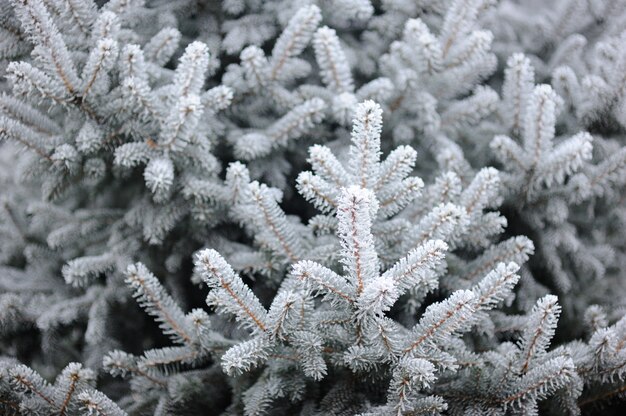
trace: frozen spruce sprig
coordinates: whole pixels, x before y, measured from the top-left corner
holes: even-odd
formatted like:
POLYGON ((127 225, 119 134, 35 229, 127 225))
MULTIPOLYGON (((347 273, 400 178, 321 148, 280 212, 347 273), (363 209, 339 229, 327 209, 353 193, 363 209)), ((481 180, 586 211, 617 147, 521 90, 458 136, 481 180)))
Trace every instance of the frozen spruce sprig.
POLYGON ((34 414, 55 414, 67 416, 83 413, 101 415, 126 416, 126 412, 105 395, 95 389, 96 374, 92 370, 85 368, 79 363, 69 363, 53 383, 49 383, 33 370, 21 364, 8 368, 2 376, 7 378, 14 396, 12 400, 16 402, 8 402, 3 400, 2 407, 10 415, 18 409, 34 414))
MULTIPOLYGON (((562 101, 549 85, 539 85, 528 91, 529 87, 520 82, 519 91, 509 97, 514 114, 521 114, 517 118, 523 117, 524 121, 521 134, 522 146, 508 136, 498 135, 493 139, 491 146, 499 160, 514 172, 508 182, 513 189, 518 188, 525 200, 531 203, 540 198, 544 187, 554 192, 554 188, 564 183, 567 177, 579 170, 592 156, 592 136, 586 132, 582 132, 555 145, 555 129, 556 119, 562 101)), ((529 71, 521 62, 511 61, 511 65, 521 66, 520 71, 529 71)), ((512 68, 510 74, 515 74, 512 68)))
POLYGON ((212 329, 209 316, 202 309, 195 309, 185 314, 174 300, 165 290, 157 278, 141 262, 128 267, 126 273, 126 282, 133 291, 133 295, 141 307, 158 322, 163 333, 168 336, 176 346, 150 349, 145 351, 142 356, 138 357, 119 351, 113 351, 104 358, 105 367, 114 375, 124 375, 128 373, 136 377, 143 382, 157 388, 165 388, 167 375, 175 374, 182 369, 195 367, 207 361, 210 355, 220 351, 230 343, 212 329))
POLYGON ((297 186, 300 193, 326 216, 315 216, 312 224, 333 224, 327 218, 336 211, 337 201, 343 187, 354 185, 371 190, 377 197, 380 207, 374 221, 373 231, 383 263, 387 267, 403 254, 430 239, 442 239, 454 246, 487 247, 493 236, 502 232, 507 220, 496 212, 484 212, 498 206, 501 180, 498 170, 483 167, 463 190, 462 179, 453 171, 445 173, 424 189, 424 183, 419 177, 411 176, 418 153, 410 146, 402 145, 392 150, 385 159, 381 160, 382 109, 378 104, 368 100, 358 105, 355 110, 350 146, 347 152, 347 161, 340 160, 327 146, 315 145, 310 148, 308 161, 313 170, 302 172, 297 179, 297 186))
POLYGON ((298 220, 287 215, 281 206, 283 195, 282 191, 257 181, 251 181, 249 171, 245 165, 236 162, 229 165, 226 172, 226 179, 223 188, 223 193, 226 203, 230 205, 230 215, 232 219, 242 225, 249 235, 254 238, 254 247, 247 250, 234 252, 229 258, 236 269, 263 274, 272 277, 279 275, 289 264, 309 256, 316 257, 315 252, 318 248, 314 244, 314 234, 298 220))
POLYGON ((625 375, 626 359, 624 340, 626 335, 626 319, 622 318, 613 324, 608 325, 606 311, 597 305, 591 305, 586 312, 586 318, 589 328, 586 334, 586 342, 572 345, 574 361, 585 387, 578 402, 582 410, 597 408, 605 400, 619 400, 624 390, 623 380, 625 375))
POLYGON ((322 83, 326 89, 318 89, 310 88, 309 93, 317 95, 328 103, 328 109, 332 118, 342 125, 347 126, 353 121, 356 103, 366 99, 372 99, 378 101, 386 101, 389 97, 393 87, 389 79, 382 77, 373 79, 357 89, 354 82, 351 66, 343 46, 335 30, 324 25, 316 31, 312 43, 322 83))
MULTIPOLYGON (((577 399, 581 392, 581 379, 577 373, 572 351, 567 346, 548 351, 549 343, 554 335, 560 311, 556 296, 548 295, 538 301, 528 316, 523 319, 517 344, 505 343, 495 351, 481 354, 481 367, 490 369, 483 380, 485 389, 476 390, 474 386, 460 379, 448 385, 449 390, 441 390, 441 395, 453 397, 463 391, 472 391, 465 403, 465 408, 480 409, 485 412, 497 412, 514 411, 518 409, 537 408, 537 402, 553 394, 569 412, 577 412, 577 399)), ((457 412, 462 408, 455 403, 450 407, 457 412)), ((476 370, 469 369, 470 373, 476 370)))
MULTIPOLYGON (((261 366, 269 360, 277 359, 282 362, 282 357, 299 357, 292 361, 287 358, 283 365, 299 369, 305 376, 318 380, 326 374, 326 364, 321 357, 322 345, 319 337, 310 326, 308 312, 313 306, 306 293, 286 282, 281 287, 268 311, 262 306, 258 298, 215 250, 207 249, 198 253, 196 257, 196 268, 210 289, 206 304, 214 307, 218 313, 234 316, 240 327, 250 330, 251 338, 240 342, 225 352, 221 361, 222 367, 227 374, 236 375, 248 372, 253 368, 261 366)), ((271 366, 266 370, 270 375, 273 370, 271 366)))
POLYGON ((222 367, 227 374, 238 375, 263 366, 262 375, 251 389, 248 406, 256 405, 263 396, 267 401, 283 397, 282 389, 296 388, 280 375, 287 368, 297 369, 305 377, 319 380, 325 377, 331 364, 345 367, 357 373, 371 373, 381 362, 394 368, 386 411, 399 411, 429 400, 440 400, 420 393, 435 380, 437 371, 453 371, 458 368, 454 354, 446 352, 448 343, 470 329, 477 321, 479 312, 493 308, 509 295, 517 280, 516 265, 501 265, 484 279, 474 291, 458 291, 442 302, 430 306, 416 325, 410 331, 386 316, 398 299, 410 289, 428 293, 437 287, 437 274, 433 272, 443 260, 447 247, 442 240, 430 240, 410 252, 388 271, 381 273, 371 228, 378 204, 372 192, 356 185, 343 190, 337 209, 338 235, 341 242, 342 275, 320 264, 306 260, 296 263, 268 309, 264 308, 254 294, 215 250, 203 250, 196 256, 196 269, 210 288, 207 304, 215 307, 218 313, 234 316, 241 327, 249 330, 250 338, 239 342, 221 357, 222 367), (269 378, 279 385, 258 397, 269 378), (317 307, 311 296, 320 297, 324 302, 317 307), (339 338, 334 330, 341 329, 339 338), (412 371, 416 375, 405 378, 412 371))
POLYGON ((381 67, 381 73, 391 80, 393 89, 388 101, 390 110, 393 114, 394 137, 401 142, 410 142, 420 136, 433 137, 442 132, 453 133, 475 126, 495 112, 499 101, 497 93, 492 88, 480 86, 481 81, 495 71, 497 63, 496 55, 490 51, 493 38, 491 31, 481 29, 475 22, 495 3, 490 0, 454 0, 443 11, 443 20, 436 26, 438 33, 428 23, 425 16, 418 16, 417 10, 408 20, 405 12, 388 12, 386 18, 380 23, 383 34, 388 30, 397 33, 402 28, 402 33, 390 40, 388 49, 380 52, 386 54, 381 67))
MULTIPOLYGON (((270 56, 266 57, 263 51, 258 46, 249 46, 241 52, 241 66, 231 67, 232 72, 225 74, 226 85, 232 86, 241 99, 246 99, 253 103, 268 100, 281 117, 264 123, 259 123, 260 118, 254 117, 246 123, 256 128, 232 132, 230 137, 236 156, 240 159, 249 161, 269 156, 275 150, 287 147, 291 142, 311 132, 324 118, 325 102, 316 96, 306 100, 285 87, 295 80, 305 76, 310 70, 309 64, 299 57, 310 42, 321 20, 321 10, 315 5, 301 7, 293 16, 275 43, 270 56)), ((241 114, 242 118, 246 119, 246 114, 241 114)))
POLYGON ((396 251, 410 226, 404 219, 393 218, 419 197, 424 184, 419 177, 411 176, 417 155, 414 149, 409 146, 399 146, 390 153, 385 160, 381 160, 382 108, 370 99, 358 104, 354 112, 353 127, 351 134, 351 144, 348 149, 346 161, 339 160, 327 146, 315 145, 310 148, 308 161, 313 169, 299 174, 297 180, 297 190, 323 214, 315 218, 311 225, 323 223, 333 225, 332 214, 336 212, 343 189, 350 186, 358 186, 372 192, 380 203, 374 222, 373 232, 386 264, 397 259, 396 251))
MULTIPOLYGON (((326 234, 335 231, 337 223, 334 215, 342 188, 353 185, 371 190, 379 200, 380 209, 373 221, 373 232, 383 267, 389 267, 410 250, 419 246, 430 239, 443 239, 455 246, 488 246, 492 235, 500 233, 507 222, 497 213, 484 211, 497 205, 500 180, 497 170, 487 168, 480 171, 464 191, 459 179, 452 171, 428 187, 428 196, 421 198, 422 179, 411 175, 417 154, 410 146, 400 146, 391 152, 385 160, 381 161, 381 147, 382 111, 380 106, 372 101, 366 101, 356 106, 351 144, 345 155, 347 159, 344 163, 326 146, 315 145, 311 147, 309 160, 314 172, 303 172, 297 178, 298 191, 324 213, 312 219, 306 229, 296 221, 290 221, 279 205, 282 192, 251 180, 248 169, 237 163, 231 164, 227 170, 225 192, 233 217, 247 229, 255 239, 259 252, 233 253, 231 260, 238 270, 263 271, 274 268, 280 270, 285 261, 292 262, 306 258, 315 259, 327 257, 325 239, 315 239, 312 232, 326 234)), ((514 258, 502 257, 503 261, 516 261, 514 258)))
MULTIPOLYGON (((129 209, 128 216, 111 228, 131 225, 153 244, 161 243, 167 233, 190 212, 183 205, 182 193, 200 205, 193 213, 206 224, 217 220, 211 215, 215 207, 192 186, 194 176, 214 177, 220 165, 210 150, 217 131, 216 113, 228 106, 232 98, 231 91, 223 85, 205 89, 205 81, 211 62, 207 45, 198 41, 187 44, 175 69, 164 68, 179 47, 180 35, 176 29, 168 28, 137 35, 128 24, 141 9, 152 17, 151 13, 137 4, 132 7, 111 4, 99 10, 92 1, 46 2, 30 0, 12 2, 14 19, 21 24, 24 38, 34 44, 33 58, 12 63, 7 70, 14 96, 22 98, 19 105, 6 96, 0 121, 2 137, 20 144, 37 155, 23 169, 26 175, 42 178, 42 187, 45 199, 58 199, 77 189, 86 190, 124 171, 126 175, 137 166, 144 166, 143 177, 150 207, 139 215, 129 209), (41 117, 48 110, 50 121, 41 117), (40 130, 33 122, 43 126, 40 130)), ((134 193, 140 201, 142 193, 134 193)), ((102 270, 93 269, 94 275, 102 270)))
MULTIPOLYGON (((595 204, 603 198, 608 200, 612 197, 611 192, 605 193, 610 186, 620 186, 624 162, 624 153, 620 148, 602 138, 584 131, 576 133, 569 137, 560 137, 556 135, 560 112, 571 104, 564 100, 548 85, 534 85, 534 69, 528 57, 518 53, 508 60, 504 76, 503 101, 506 109, 501 114, 508 118, 507 123, 511 136, 496 135, 491 142, 491 147, 496 157, 503 165, 503 178, 509 191, 506 203, 514 206, 521 200, 524 204, 517 208, 522 221, 538 232, 534 242, 558 290, 564 293, 583 284, 590 274, 598 277, 606 275, 615 260, 593 239, 581 239, 579 232, 586 224, 581 218, 585 209, 583 204, 595 204), (598 155, 602 155, 606 146, 615 149, 602 160, 598 155)), ((558 87, 567 100, 568 90, 558 87)), ((596 229, 605 221, 597 221, 596 229)), ((579 131, 579 126, 574 124, 575 131, 579 131)), ((582 314, 584 305, 577 314, 582 314)))
MULTIPOLYGON (((371 371, 377 366, 376 362, 389 362, 394 370, 387 395, 389 403, 379 410, 385 413, 402 413, 413 407, 417 408, 425 401, 440 399, 420 393, 434 382, 437 372, 458 369, 454 355, 446 352, 448 343, 473 326, 478 312, 493 308, 509 295, 518 278, 516 264, 500 265, 486 277, 474 291, 457 291, 444 301, 429 306, 415 326, 408 330, 384 315, 408 289, 427 293, 437 287, 437 277, 434 271, 443 259, 448 246, 440 240, 430 240, 410 252, 386 272, 381 274, 371 231, 371 223, 376 214, 377 202, 371 191, 353 186, 344 190, 337 212, 339 236, 341 241, 343 276, 313 262, 300 262, 295 265, 292 274, 337 310, 333 313, 334 319, 346 322, 351 335, 344 340, 343 364, 356 373, 371 371)), ((446 407, 441 401, 441 409, 446 407)))
POLYGON ((413 169, 417 153, 408 146, 401 146, 391 152, 385 161, 381 161, 382 108, 370 99, 357 105, 354 116, 348 162, 345 166, 336 158, 327 146, 314 145, 310 150, 308 160, 314 172, 303 172, 298 177, 298 188, 301 194, 323 212, 332 212, 336 209, 342 188, 354 185, 373 191, 380 202, 379 217, 388 218, 399 212, 420 194, 423 183, 420 178, 409 176, 413 169))
POLYGON ((348 56, 335 30, 326 26, 318 28, 321 19, 320 10, 316 5, 302 7, 292 16, 268 57, 259 46, 249 46, 240 53, 241 64, 230 66, 225 82, 237 90, 240 100, 254 107, 264 107, 267 100, 281 118, 267 118, 265 114, 244 113, 237 115, 253 128, 234 132, 230 137, 236 155, 239 159, 250 161, 271 157, 281 149, 293 149, 292 141, 319 132, 315 129, 322 125, 324 120, 333 120, 343 125, 350 124, 354 111, 354 106, 358 101, 374 98, 380 100, 386 99, 392 87, 387 78, 376 78, 356 89, 348 56), (312 70, 310 64, 302 57, 311 43, 322 86, 308 83, 302 85, 297 89, 293 89, 293 80, 305 78, 312 70), (244 83, 234 75, 240 71, 243 77, 244 83))

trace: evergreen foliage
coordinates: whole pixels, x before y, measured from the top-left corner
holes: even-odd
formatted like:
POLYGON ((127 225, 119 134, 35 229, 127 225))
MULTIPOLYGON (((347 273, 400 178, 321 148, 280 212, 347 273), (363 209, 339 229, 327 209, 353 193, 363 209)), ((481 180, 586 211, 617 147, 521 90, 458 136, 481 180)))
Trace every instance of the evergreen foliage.
POLYGON ((618 414, 626 398, 626 0, 223 0, 3 0, 0 4, 0 413, 8 415, 415 415, 618 414))

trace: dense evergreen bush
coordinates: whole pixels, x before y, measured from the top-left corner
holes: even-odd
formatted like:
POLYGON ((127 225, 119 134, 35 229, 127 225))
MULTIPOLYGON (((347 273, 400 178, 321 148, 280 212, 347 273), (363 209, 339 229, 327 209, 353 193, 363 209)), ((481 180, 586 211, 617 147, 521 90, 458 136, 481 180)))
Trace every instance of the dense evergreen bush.
POLYGON ((10 415, 383 415, 618 414, 626 394, 626 0, 175 0, 1 0, 0 9, 0 413, 10 415))

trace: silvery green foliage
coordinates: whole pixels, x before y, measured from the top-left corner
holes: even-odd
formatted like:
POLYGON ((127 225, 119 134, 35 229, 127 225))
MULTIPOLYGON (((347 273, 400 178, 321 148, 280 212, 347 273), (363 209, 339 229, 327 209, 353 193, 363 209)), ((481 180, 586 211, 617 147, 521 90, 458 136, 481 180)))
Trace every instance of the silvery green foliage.
MULTIPOLYGON (((508 62, 503 89, 510 128, 519 140, 503 135, 495 136, 490 145, 497 159, 511 171, 506 177, 507 187, 510 193, 515 194, 514 201, 523 201, 524 206, 520 207, 527 223, 534 227, 546 230, 545 235, 551 235, 572 232, 566 229, 567 207, 571 202, 570 198, 571 188, 565 185, 566 179, 570 178, 592 159, 592 136, 586 132, 580 132, 569 138, 555 138, 555 126, 559 110, 564 105, 561 99, 549 85, 534 85, 533 77, 534 71, 528 59, 522 55, 515 53, 508 62)), ((553 270, 557 285, 562 291, 570 290, 571 284, 558 265, 552 265, 558 270, 553 270)), ((548 253, 552 250, 556 251, 559 243, 549 238, 540 240, 540 246, 546 256, 551 257, 548 253)), ((549 264, 555 261, 549 258, 549 264)))
POLYGON ((496 57, 490 50, 493 37, 489 31, 478 30, 476 22, 480 14, 492 4, 490 0, 454 1, 443 17, 439 32, 434 34, 422 19, 414 18, 406 21, 401 38, 392 42, 381 70, 388 74, 396 90, 389 106, 395 117, 404 117, 415 120, 394 132, 398 140, 405 141, 410 140, 419 132, 428 137, 474 125, 494 111, 498 101, 497 93, 486 86, 477 87, 478 83, 494 71, 496 64, 496 57), (463 94, 467 97, 458 101, 463 94))
POLYGON ((8 0, 0 3, 0 342, 0 414, 64 415, 347 414, 377 415, 488 414, 587 414, 619 407, 624 398, 626 357, 625 291, 626 77, 626 3, 622 0, 410 0, 225 0, 8 0))
MULTIPOLYGON (((555 69, 552 80, 555 88, 563 94, 563 99, 548 85, 534 85, 537 74, 535 66, 527 56, 517 53, 508 58, 504 76, 502 117, 506 120, 509 135, 496 135, 489 145, 497 159, 504 165, 509 166, 506 180, 513 195, 508 197, 511 204, 516 204, 526 224, 539 232, 535 243, 546 267, 550 270, 554 287, 562 293, 590 286, 585 277, 591 275, 604 281, 597 286, 596 291, 607 291, 615 279, 620 279, 623 263, 616 254, 614 247, 621 247, 621 242, 611 247, 600 240, 615 241, 611 231, 603 225, 619 212, 619 204, 612 206, 617 197, 609 189, 623 189, 624 155, 617 136, 608 138, 587 131, 597 131, 594 121, 581 113, 572 114, 565 111, 581 107, 572 100, 571 93, 584 95, 572 85, 574 73, 564 66, 555 69), (585 238, 585 216, 589 209, 595 209, 595 238, 585 238), (555 133, 557 128, 566 133, 558 137, 555 133), (620 271, 615 275, 610 271, 615 268, 620 271)), ((573 305, 581 315, 587 304, 573 305)), ((610 110, 597 110, 596 116, 610 110)))
POLYGON ((24 365, 20 364, 9 367, 7 361, 2 362, 2 380, 9 383, 12 387, 11 394, 15 395, 20 404, 18 408, 7 407, 6 410, 20 413, 35 414, 89 414, 123 416, 127 414, 117 404, 101 393, 94 389, 96 375, 92 370, 84 368, 80 363, 71 363, 66 366, 53 383, 49 383, 33 370, 24 365))
POLYGON ((457 370, 456 358, 444 346, 461 333, 468 331, 480 316, 506 298, 519 277, 515 273, 519 266, 511 262, 507 267, 502 262, 473 289, 456 291, 445 301, 431 305, 413 328, 405 328, 385 315, 409 289, 427 293, 437 287, 436 270, 445 256, 447 246, 442 240, 430 240, 410 251, 392 267, 382 274, 371 231, 372 221, 380 205, 371 191, 352 185, 343 191, 339 198, 336 214, 338 223, 337 231, 340 241, 343 276, 318 263, 306 260, 295 263, 269 308, 265 309, 250 290, 215 250, 202 250, 196 257, 197 270, 210 288, 207 304, 214 306, 219 313, 233 315, 240 325, 249 331, 251 337, 228 349, 221 358, 221 366, 228 375, 239 375, 260 366, 266 366, 260 379, 243 394, 242 403, 245 412, 252 414, 272 400, 288 395, 292 397, 306 397, 306 379, 321 380, 327 375, 329 363, 365 376, 384 364, 391 373, 387 404, 376 411, 402 413, 421 401, 440 399, 419 392, 436 380, 435 371, 457 370), (293 379, 294 375, 281 382, 282 376, 294 371, 302 372, 303 380, 293 379), (273 379, 275 384, 271 390, 264 384, 273 379), (275 357, 280 361, 272 365, 271 357, 275 357), (323 303, 315 303, 315 297, 320 297, 323 303))

